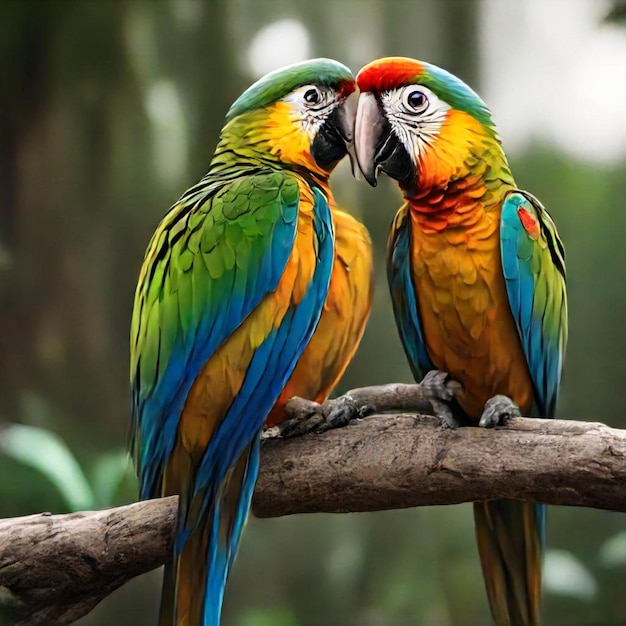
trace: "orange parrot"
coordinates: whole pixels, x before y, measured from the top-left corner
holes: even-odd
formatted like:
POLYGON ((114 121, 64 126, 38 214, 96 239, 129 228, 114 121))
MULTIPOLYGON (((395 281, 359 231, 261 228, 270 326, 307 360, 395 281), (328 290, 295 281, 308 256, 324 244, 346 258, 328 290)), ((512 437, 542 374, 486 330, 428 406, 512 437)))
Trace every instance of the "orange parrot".
MULTIPOLYGON (((406 58, 386 58, 369 63, 356 76, 360 94, 355 127, 355 145, 359 164, 368 182, 375 186, 378 169, 397 181, 406 201, 394 219, 389 238, 387 272, 398 330, 416 381, 430 371, 443 370, 464 387, 457 397, 464 425, 495 426, 511 415, 554 416, 567 335, 564 249, 551 217, 535 197, 517 188, 488 108, 476 93, 451 73, 430 64, 406 58)), ((542 552, 545 541, 545 505, 498 499, 474 504, 477 541, 492 615, 497 626, 536 626, 540 625, 542 552)))

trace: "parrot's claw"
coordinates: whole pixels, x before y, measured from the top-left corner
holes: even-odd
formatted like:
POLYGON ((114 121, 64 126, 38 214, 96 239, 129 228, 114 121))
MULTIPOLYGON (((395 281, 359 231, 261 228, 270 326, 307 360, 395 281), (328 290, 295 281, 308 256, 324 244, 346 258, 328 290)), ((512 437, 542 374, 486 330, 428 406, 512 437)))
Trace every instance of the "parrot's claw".
POLYGON ((346 426, 354 419, 360 418, 372 413, 373 409, 368 404, 361 404, 348 394, 346 394, 335 399, 329 400, 321 404, 295 397, 288 402, 286 408, 288 414, 292 416, 273 428, 266 430, 261 437, 265 439, 280 437, 285 439, 313 433, 319 434, 329 430, 346 426))
POLYGON ((278 430, 278 436, 282 438, 291 438, 301 436, 315 432, 319 432, 325 421, 325 418, 322 411, 322 406, 316 403, 311 403, 316 405, 313 409, 308 412, 286 420, 274 428, 278 430))
POLYGON ((342 396, 326 402, 327 409, 326 416, 326 421, 322 429, 316 432, 323 432, 326 430, 347 426, 353 420, 365 417, 374 412, 372 407, 367 404, 359 404, 348 392, 342 396))
POLYGON ((462 385, 457 381, 451 378, 447 372, 439 370, 431 370, 425 376, 420 384, 425 392, 432 407, 433 413, 436 417, 440 419, 444 428, 456 428, 465 425, 465 422, 455 415, 453 408, 454 401, 458 394, 462 392, 462 385))
POLYGON ((439 370, 430 370, 424 377, 420 385, 427 393, 429 397, 436 401, 445 402, 449 402, 455 399, 462 390, 462 385, 457 381, 451 378, 447 372, 439 370))
POLYGON ((512 418, 521 417, 521 413, 517 404, 510 398, 504 395, 496 395, 487 401, 483 412, 479 422, 479 427, 486 428, 491 428, 505 425, 512 418))
POLYGON ((280 438, 281 435, 279 426, 273 426, 275 427, 268 428, 262 431, 260 437, 261 441, 277 438, 280 438))

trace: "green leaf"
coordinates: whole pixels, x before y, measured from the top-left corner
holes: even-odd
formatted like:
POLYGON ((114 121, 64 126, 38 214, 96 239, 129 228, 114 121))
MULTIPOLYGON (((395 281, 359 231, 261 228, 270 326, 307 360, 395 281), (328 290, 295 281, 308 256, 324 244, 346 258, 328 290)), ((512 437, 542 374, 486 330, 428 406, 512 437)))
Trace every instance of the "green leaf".
POLYGON ((115 495, 121 484, 127 476, 132 474, 132 469, 128 453, 120 451, 121 452, 103 454, 98 457, 90 473, 91 482, 95 499, 98 506, 105 507, 113 505, 115 495))
POLYGON ((14 459, 39 471, 49 479, 57 488, 71 511, 93 508, 94 504, 94 495, 79 464, 67 446, 57 435, 43 428, 18 424, 12 424, 0 431, 0 449, 5 455, 14 459))

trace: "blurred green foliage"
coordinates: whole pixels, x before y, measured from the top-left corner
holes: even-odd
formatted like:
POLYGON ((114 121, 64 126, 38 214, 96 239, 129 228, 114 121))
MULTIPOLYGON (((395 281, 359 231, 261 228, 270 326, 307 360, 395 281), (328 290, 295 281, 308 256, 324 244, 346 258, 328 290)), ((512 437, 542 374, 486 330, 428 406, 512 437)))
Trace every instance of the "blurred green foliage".
POLYGON ((8 458, 36 470, 55 486, 68 510, 76 511, 113 506, 116 502, 115 496, 123 481, 129 478, 130 463, 127 452, 103 453, 97 456, 90 469, 90 481, 69 448, 51 430, 20 424, 10 424, 0 431, 0 451, 8 458))
MULTIPOLYGON (((479 50, 481 4, 476 0, 320 0, 212 1, 186 0, 66 1, 1 0, 0 15, 0 369, 0 517, 117 504, 136 499, 136 487, 123 454, 128 425, 128 326, 136 277, 147 241, 168 206, 204 173, 229 103, 253 80, 246 62, 248 45, 260 27, 282 18, 300 19, 311 35, 311 54, 338 58, 354 68, 384 54, 405 54, 443 65, 480 88, 481 68, 479 50)), ((303 516, 272 520, 250 520, 226 595, 224 624, 250 626, 384 625, 471 626, 489 622, 473 535, 470 506, 453 506, 367 514, 303 516)), ((626 427, 626 396, 618 392, 626 374, 624 205, 626 196, 626 163, 599 166, 572 159, 539 142, 530 149, 510 156, 519 185, 537 195, 553 214, 567 248, 570 336, 560 414, 626 427)), ((546 624, 609 626, 625 623, 626 517, 605 511, 550 508, 547 566, 546 624)), ((364 220, 373 236, 378 270, 374 310, 363 343, 337 392, 359 385, 412 380, 395 331, 383 270, 386 233, 399 197, 386 179, 374 190, 353 181, 344 163, 332 180, 340 204, 364 220)), ((86 626, 155 624, 158 605, 159 573, 151 573, 115 593, 80 623, 86 626)))

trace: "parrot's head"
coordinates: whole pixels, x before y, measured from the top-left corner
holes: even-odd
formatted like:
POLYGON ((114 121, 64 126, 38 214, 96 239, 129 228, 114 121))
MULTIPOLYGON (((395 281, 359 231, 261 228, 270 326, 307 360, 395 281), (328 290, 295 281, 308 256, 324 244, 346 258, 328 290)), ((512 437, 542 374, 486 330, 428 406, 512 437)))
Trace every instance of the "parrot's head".
POLYGON ((374 187, 379 169, 397 181, 405 192, 447 186, 449 182, 459 178, 489 151, 491 155, 503 154, 491 115, 486 105, 474 91, 462 81, 445 70, 430 64, 407 58, 394 57, 376 60, 362 68, 357 77, 360 94, 355 125, 355 147, 360 168, 369 183, 374 187))
MULTIPOLYGON (((337 61, 321 58, 290 65, 269 73, 251 86, 235 101, 227 115, 227 123, 221 135, 231 143, 235 141, 239 149, 248 150, 267 158, 279 161, 283 165, 309 170, 323 176, 328 175, 347 152, 353 157, 353 131, 356 108, 355 80, 350 70, 337 61)), ((352 169, 356 169, 355 158, 352 169)))

